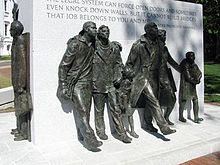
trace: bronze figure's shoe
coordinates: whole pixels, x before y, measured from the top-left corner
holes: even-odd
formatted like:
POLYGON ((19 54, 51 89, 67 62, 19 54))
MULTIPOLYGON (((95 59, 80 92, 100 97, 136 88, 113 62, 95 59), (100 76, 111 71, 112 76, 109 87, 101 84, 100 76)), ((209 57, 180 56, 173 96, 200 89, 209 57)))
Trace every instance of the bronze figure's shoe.
POLYGON ((12 132, 18 131, 18 129, 16 127, 15 129, 11 129, 12 132))
POLYGON ((23 137, 25 136, 20 135, 16 137, 15 136, 14 141, 18 141, 27 140, 27 138, 23 137))
POLYGON ((95 138, 90 141, 92 142, 94 146, 99 147, 103 145, 103 142, 101 141, 99 141, 95 138))
POLYGON ((192 120, 194 121, 194 123, 200 124, 200 121, 197 119, 192 120))
POLYGON ((179 118, 179 121, 184 122, 186 122, 186 119, 184 118, 179 118))
POLYGON ((119 135, 117 135, 116 133, 115 138, 125 143, 131 143, 131 141, 132 139, 125 134, 119 135))
POLYGON ((95 152, 99 152, 102 150, 100 149, 96 146, 93 146, 95 145, 91 142, 89 141, 91 140, 84 140, 83 146, 90 151, 95 152))
POLYGON ((78 136, 78 140, 81 141, 85 140, 84 139, 83 136, 78 136))
POLYGON ((121 140, 122 142, 127 143, 131 143, 131 137, 130 139, 127 135, 127 137, 123 137, 121 140))
POLYGON ((99 147, 103 145, 103 142, 99 141, 96 142, 97 147, 99 147))
POLYGON ((16 133, 15 132, 14 137, 18 137, 22 135, 20 133, 16 133))
POLYGON ((200 124, 202 120, 203 122, 203 118, 197 118, 193 120, 195 121, 194 122, 199 124, 199 122, 200 124))
POLYGON ((175 124, 168 119, 166 120, 169 125, 173 125, 175 124))
POLYGON ((78 140, 82 142, 84 139, 83 135, 81 133, 79 128, 77 128, 77 134, 78 140))
POLYGON ((128 131, 128 132, 131 136, 135 138, 139 138, 139 137, 138 133, 137 135, 135 131, 128 131))
POLYGON ((104 133, 98 133, 97 136, 102 140, 107 140, 108 138, 108 136, 104 133))
POLYGON ((165 128, 161 128, 161 132, 165 135, 171 134, 176 132, 176 130, 173 130, 168 127, 163 127, 165 128))
POLYGON ((19 133, 18 129, 16 128, 17 129, 12 129, 11 132, 12 136, 13 135, 17 133, 19 133))
POLYGON ((156 128, 152 125, 149 125, 142 127, 145 131, 152 132, 156 132, 154 133, 158 132, 158 129, 156 128))

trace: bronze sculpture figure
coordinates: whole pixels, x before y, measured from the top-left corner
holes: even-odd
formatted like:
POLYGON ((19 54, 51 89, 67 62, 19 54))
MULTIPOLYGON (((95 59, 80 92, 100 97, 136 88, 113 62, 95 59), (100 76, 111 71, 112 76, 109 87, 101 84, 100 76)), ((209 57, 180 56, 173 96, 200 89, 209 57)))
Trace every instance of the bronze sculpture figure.
POLYGON ((104 107, 107 102, 113 122, 116 132, 114 135, 115 137, 125 143, 130 143, 131 139, 127 136, 122 124, 121 113, 119 106, 116 99, 116 90, 114 85, 118 85, 121 78, 121 72, 122 62, 120 53, 120 49, 119 45, 115 42, 110 42, 109 39, 110 30, 109 30, 108 26, 103 25, 99 27, 97 36, 95 56, 93 62, 93 97, 94 101, 95 121, 96 132, 99 138, 103 140, 109 139, 105 132, 104 113, 104 107))
MULTIPOLYGON (((176 97, 175 92, 177 91, 174 79, 172 73, 171 68, 170 68, 166 65, 169 63, 173 68, 179 72, 180 70, 178 63, 173 59, 169 52, 167 47, 165 45, 165 47, 162 53, 161 63, 159 75, 160 88, 159 91, 159 100, 160 106, 164 108, 164 117, 169 125, 174 125, 169 119, 169 117, 174 107, 176 101, 176 97)), ((165 44, 166 38, 166 31, 161 29, 159 29, 159 37, 161 41, 165 44)))
POLYGON ((59 85, 58 90, 61 96, 66 99, 70 99, 74 105, 73 109, 75 117, 78 136, 79 141, 83 143, 84 147, 91 151, 95 152, 102 151, 98 147, 102 146, 102 142, 97 140, 96 135, 95 137, 94 131, 91 127, 89 122, 90 118, 91 103, 92 97, 92 67, 95 48, 95 39, 97 31, 95 22, 88 21, 83 24, 83 30, 79 34, 70 39, 67 43, 67 48, 61 61, 59 67, 59 74, 58 72, 59 80, 59 85))
POLYGON ((196 85, 199 84, 202 76, 202 73, 196 63, 194 62, 195 58, 195 53, 193 52, 187 52, 186 54, 186 58, 181 61, 180 65, 181 71, 181 75, 179 97, 179 120, 182 122, 186 122, 186 120, 183 116, 183 112, 187 101, 188 100, 192 101, 193 104, 194 120, 195 123, 200 123, 203 119, 198 117, 199 110, 198 99, 196 89, 196 85))
POLYGON ((124 123, 123 123, 126 128, 125 128, 128 133, 135 138, 137 138, 140 136, 134 131, 134 127, 133 114, 135 110, 135 108, 132 108, 130 104, 130 100, 131 86, 131 81, 133 80, 130 80, 129 76, 128 76, 125 74, 129 72, 127 71, 123 71, 122 79, 120 84, 120 88, 117 91, 118 100, 120 108, 122 112, 122 115, 124 119, 124 123), (128 121, 128 127, 126 127, 125 122, 128 121), (130 129, 129 131, 129 127, 130 125, 130 129))
POLYGON ((10 32, 11 36, 13 37, 13 41, 11 51, 11 59, 12 79, 12 83, 14 91, 14 103, 17 127, 16 129, 12 129, 11 135, 12 134, 15 136, 14 140, 16 141, 27 140, 31 141, 30 125, 32 106, 31 96, 30 91, 29 60, 29 40, 30 36, 28 32, 23 34, 22 35, 24 28, 22 24, 18 19, 18 12, 19 14, 18 5, 14 2, 14 7, 12 12, 13 14, 13 22, 11 23, 10 32))
POLYGON ((128 75, 135 71, 135 76, 133 79, 131 93, 130 97, 131 101, 132 108, 139 107, 145 108, 145 117, 146 125, 145 127, 148 131, 157 132, 157 129, 153 127, 152 120, 152 116, 154 117, 160 129, 163 134, 171 134, 177 131, 170 129, 167 122, 164 118, 163 113, 159 104, 158 98, 159 90, 159 71, 158 69, 160 65, 161 57, 161 52, 164 48, 164 43, 158 39, 158 29, 156 24, 152 22, 148 22, 144 28, 146 33, 138 40, 133 44, 125 66, 129 68, 130 72, 128 75))

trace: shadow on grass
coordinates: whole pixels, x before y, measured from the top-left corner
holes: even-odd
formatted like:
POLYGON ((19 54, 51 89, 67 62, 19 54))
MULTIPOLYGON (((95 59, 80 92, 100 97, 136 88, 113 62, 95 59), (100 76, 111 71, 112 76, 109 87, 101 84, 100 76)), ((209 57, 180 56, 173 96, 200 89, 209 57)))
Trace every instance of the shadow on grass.
POLYGON ((220 93, 220 76, 213 75, 209 75, 205 74, 205 80, 204 78, 205 84, 205 93, 220 93))

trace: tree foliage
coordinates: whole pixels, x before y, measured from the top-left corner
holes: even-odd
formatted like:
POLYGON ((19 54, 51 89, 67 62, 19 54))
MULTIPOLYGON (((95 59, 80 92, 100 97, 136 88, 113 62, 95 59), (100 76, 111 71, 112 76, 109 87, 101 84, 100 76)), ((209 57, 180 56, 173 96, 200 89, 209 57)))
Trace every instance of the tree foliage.
POLYGON ((195 3, 202 4, 203 6, 203 14, 204 30, 209 33, 212 34, 216 34, 220 35, 220 4, 219 0, 179 0, 182 1, 195 3))
POLYGON ((204 41, 205 47, 205 60, 208 61, 214 61, 218 63, 220 63, 220 19, 220 1, 218 0, 180 0, 178 1, 190 2, 200 4, 204 5, 203 6, 203 19, 204 31, 204 35, 205 43, 204 41))

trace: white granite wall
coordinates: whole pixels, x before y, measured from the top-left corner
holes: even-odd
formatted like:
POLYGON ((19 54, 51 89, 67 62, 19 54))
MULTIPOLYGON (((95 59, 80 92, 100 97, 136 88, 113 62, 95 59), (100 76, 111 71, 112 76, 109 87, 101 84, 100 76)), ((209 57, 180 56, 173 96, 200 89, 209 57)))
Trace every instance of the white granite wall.
MULTIPOLYGON (((32 118, 32 139, 35 144, 45 144, 64 141, 68 141, 76 138, 75 124, 72 112, 67 112, 71 106, 63 109, 56 95, 56 91, 58 83, 58 66, 66 48, 66 43, 70 37, 76 36, 82 28, 83 23, 87 21, 95 21, 98 27, 103 24, 108 25, 111 31, 110 40, 118 41, 122 44, 123 48, 122 54, 123 62, 126 62, 129 51, 133 42, 138 39, 140 35, 144 33, 144 24, 149 21, 153 21, 157 23, 159 27, 167 30, 167 46, 174 59, 179 62, 183 59, 187 51, 194 51, 196 54, 196 62, 203 72, 203 33, 202 10, 202 6, 200 5, 169 0, 160 1, 146 0, 147 1, 135 0, 82 0, 24 0, 19 2, 20 12, 19 18, 23 22, 25 29, 31 33, 31 90, 33 98, 33 102, 34 110, 32 118)), ((197 87, 201 110, 203 113, 204 87, 204 80, 197 87)), ((175 121, 177 120, 178 100, 171 117, 175 121)), ((140 126, 139 118, 136 111, 134 115, 136 128, 140 126)), ((173 70, 177 87, 179 87, 179 74, 173 70)), ((107 112, 105 117, 107 133, 110 134, 108 122, 107 112)), ((93 107, 91 113, 91 124, 94 129, 93 116, 93 107)), ((178 91, 176 94, 178 99, 178 91)))

